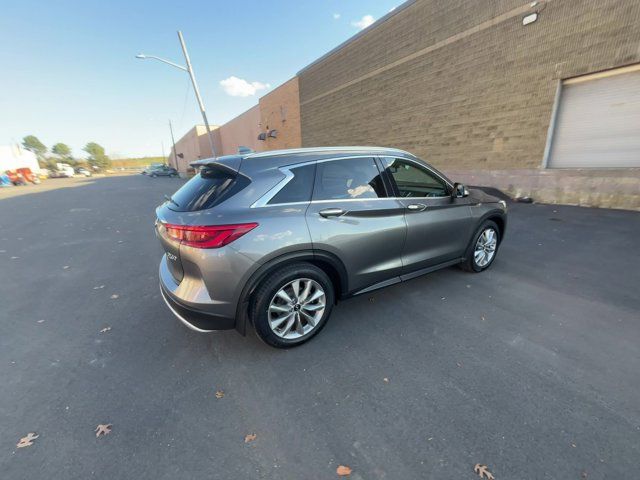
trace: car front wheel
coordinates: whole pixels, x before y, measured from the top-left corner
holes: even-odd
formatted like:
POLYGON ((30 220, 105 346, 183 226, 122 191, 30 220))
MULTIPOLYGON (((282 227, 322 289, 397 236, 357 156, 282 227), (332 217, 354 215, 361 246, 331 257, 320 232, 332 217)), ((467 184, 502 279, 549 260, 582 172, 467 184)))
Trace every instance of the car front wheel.
POLYGON ((483 222, 474 235, 473 239, 467 251, 465 262, 461 265, 463 269, 472 272, 480 272, 488 268, 492 264, 495 259, 500 241, 500 231, 495 222, 488 220, 483 222))
POLYGON ((258 335, 265 343, 278 348, 287 348, 300 345, 315 336, 326 324, 334 303, 334 291, 332 283, 326 273, 316 266, 305 263, 297 263, 276 271, 267 277, 254 294, 251 311, 251 318, 258 335))

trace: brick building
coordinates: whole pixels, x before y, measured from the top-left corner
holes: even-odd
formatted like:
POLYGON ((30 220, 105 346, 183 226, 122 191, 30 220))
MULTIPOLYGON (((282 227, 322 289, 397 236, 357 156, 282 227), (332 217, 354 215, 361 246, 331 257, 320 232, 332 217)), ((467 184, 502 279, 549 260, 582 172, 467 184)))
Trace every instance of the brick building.
POLYGON ((534 2, 519 0, 411 0, 299 72, 302 146, 374 144, 410 150, 449 174, 452 179, 474 185, 492 185, 515 195, 529 195, 540 201, 640 209, 640 0, 550 0, 534 2))
MULTIPOLYGON (((258 104, 221 126, 212 126, 216 151, 219 156, 237 153, 239 147, 247 147, 257 151, 301 147, 300 114, 298 78, 294 77, 260 98, 258 104)), ((176 167, 181 174, 185 174, 191 162, 212 156, 205 125, 197 125, 176 142, 176 150, 178 154, 178 162, 176 167)), ((175 164, 173 149, 170 156, 170 164, 175 164)))
MULTIPOLYGON (((211 157, 211 149, 205 125, 197 125, 192 128, 182 137, 175 144, 176 155, 172 146, 168 161, 170 165, 177 169, 182 174, 186 173, 190 163, 196 160, 211 157)), ((222 145, 218 126, 211 125, 213 134, 214 146, 217 152, 222 152, 222 145)))

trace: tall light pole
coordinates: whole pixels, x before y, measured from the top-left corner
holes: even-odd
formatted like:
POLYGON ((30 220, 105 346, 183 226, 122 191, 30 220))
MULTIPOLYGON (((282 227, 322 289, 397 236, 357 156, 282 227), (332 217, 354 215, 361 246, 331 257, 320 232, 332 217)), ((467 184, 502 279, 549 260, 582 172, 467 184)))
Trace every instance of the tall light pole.
POLYGON ((141 54, 136 55, 136 58, 141 59, 154 59, 172 66, 181 70, 185 71, 189 74, 200 109, 207 131, 212 154, 215 158, 216 154, 212 132, 207 118, 205 109, 197 84, 194 73, 183 36, 181 31, 177 32, 186 63, 186 67, 167 60, 156 56, 141 54))
POLYGON ((176 170, 179 170, 178 165, 178 160, 175 142, 172 128, 172 124, 170 120, 169 119, 169 124, 171 136, 172 144, 173 145, 174 161, 176 170))

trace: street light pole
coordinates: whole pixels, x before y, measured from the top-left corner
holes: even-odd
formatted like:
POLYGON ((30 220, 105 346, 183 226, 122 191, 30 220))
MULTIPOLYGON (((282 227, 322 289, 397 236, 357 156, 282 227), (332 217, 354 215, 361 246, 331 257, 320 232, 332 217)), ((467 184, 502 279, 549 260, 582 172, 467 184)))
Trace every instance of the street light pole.
POLYGON ((207 131, 210 145, 213 157, 216 157, 216 153, 213 139, 213 135, 208 122, 204 105, 202 101, 195 77, 188 53, 183 37, 182 32, 178 31, 177 33, 179 38, 187 66, 187 70, 190 76, 195 93, 207 131))
POLYGON ((173 147, 174 159, 175 166, 176 170, 179 170, 178 165, 178 160, 176 148, 173 131, 172 128, 172 124, 170 120, 169 119, 169 124, 172 142, 173 147))
POLYGON ((205 109, 197 84, 194 73, 183 36, 181 31, 177 31, 183 53, 186 61, 186 67, 156 56, 141 54, 136 55, 136 58, 141 59, 154 59, 179 69, 185 71, 189 74, 195 93, 202 116, 207 132, 213 158, 217 156, 216 153, 213 137, 213 133, 211 129, 207 118, 205 109))

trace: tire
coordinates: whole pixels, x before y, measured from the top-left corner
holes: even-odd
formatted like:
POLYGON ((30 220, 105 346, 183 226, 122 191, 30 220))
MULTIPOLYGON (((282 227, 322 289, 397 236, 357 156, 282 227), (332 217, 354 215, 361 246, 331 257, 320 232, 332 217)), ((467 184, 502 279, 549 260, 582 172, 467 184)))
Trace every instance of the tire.
POLYGON ((151 176, 152 178, 156 178, 158 176, 156 174, 152 174, 151 176))
POLYGON ((474 273, 482 272, 491 266, 497 255, 501 239, 500 235, 500 231, 496 223, 490 220, 485 220, 476 231, 465 254, 465 261, 460 265, 463 270, 474 273), (482 249, 485 254, 476 254, 482 249), (494 240, 487 242, 487 240, 492 238, 494 240), (480 248, 482 244, 485 244, 484 248, 480 248), (480 241, 481 236, 484 238, 480 241))
POLYGON ((268 345, 278 348, 290 348, 303 344, 319 333, 326 324, 332 309, 335 297, 333 284, 327 274, 319 268, 311 264, 300 262, 279 269, 271 274, 262 282, 253 295, 250 310, 250 318, 259 337, 268 345), (296 281, 298 292, 297 299, 295 293, 296 281))

